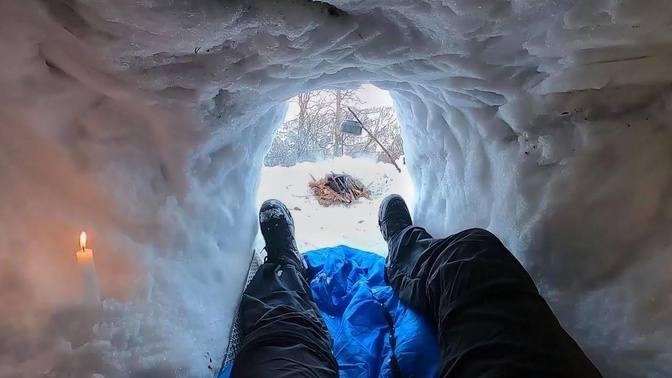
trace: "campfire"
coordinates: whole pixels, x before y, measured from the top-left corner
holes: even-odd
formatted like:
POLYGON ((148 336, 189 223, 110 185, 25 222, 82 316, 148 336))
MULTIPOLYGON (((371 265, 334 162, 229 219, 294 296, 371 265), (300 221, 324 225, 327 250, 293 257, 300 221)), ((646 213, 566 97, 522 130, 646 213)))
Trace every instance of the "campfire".
POLYGON ((361 198, 370 198, 368 189, 358 180, 350 175, 346 174, 335 174, 333 172, 318 180, 311 176, 312 180, 309 185, 318 201, 323 206, 330 206, 336 204, 350 204, 361 198))

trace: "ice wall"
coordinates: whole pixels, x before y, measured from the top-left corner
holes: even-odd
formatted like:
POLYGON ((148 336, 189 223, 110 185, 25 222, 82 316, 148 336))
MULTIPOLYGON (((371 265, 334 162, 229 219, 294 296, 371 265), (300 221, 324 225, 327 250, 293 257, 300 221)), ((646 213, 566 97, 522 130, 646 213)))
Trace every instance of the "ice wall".
POLYGON ((672 297, 669 293, 672 258, 672 146, 670 81, 672 3, 657 1, 336 0, 331 5, 303 0, 199 2, 116 0, 3 1, 0 14, 0 142, 0 270, 0 377, 69 376, 206 376, 219 365, 255 229, 254 193, 263 155, 285 110, 284 100, 308 88, 348 86, 368 80, 392 92, 402 123, 409 163, 419 192, 415 219, 437 235, 479 225, 497 233, 529 269, 563 322, 607 376, 667 376, 672 365, 672 297), (80 290, 74 252, 79 229, 90 230, 105 302, 92 309, 78 305, 80 290))

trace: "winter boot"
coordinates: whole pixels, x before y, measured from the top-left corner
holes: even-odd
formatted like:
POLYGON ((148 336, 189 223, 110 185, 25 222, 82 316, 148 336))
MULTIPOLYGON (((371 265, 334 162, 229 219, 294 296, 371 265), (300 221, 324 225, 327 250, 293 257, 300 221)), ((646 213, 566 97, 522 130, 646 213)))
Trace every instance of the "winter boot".
POLYGON ((263 203, 260 210, 259 215, 260 228, 266 244, 265 248, 267 252, 266 262, 284 265, 293 265, 301 274, 305 276, 307 269, 307 265, 298 250, 294 236, 294 222, 290 212, 286 206, 279 200, 271 199, 263 203))
POLYGON ((407 227, 412 225, 412 219, 406 204, 402 197, 396 194, 393 194, 386 197, 382 202, 379 209, 378 223, 384 240, 389 242, 389 240, 398 234, 407 227))

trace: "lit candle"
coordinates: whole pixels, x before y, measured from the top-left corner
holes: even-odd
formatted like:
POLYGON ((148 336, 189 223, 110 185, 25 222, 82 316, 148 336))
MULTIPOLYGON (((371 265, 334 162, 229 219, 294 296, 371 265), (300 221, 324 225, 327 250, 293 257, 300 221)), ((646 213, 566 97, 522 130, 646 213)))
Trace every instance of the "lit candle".
POLYGON ((99 301, 99 291, 92 249, 87 249, 87 236, 86 232, 81 232, 80 237, 80 248, 76 253, 78 263, 82 276, 82 282, 84 289, 84 296, 85 302, 93 303, 99 301))

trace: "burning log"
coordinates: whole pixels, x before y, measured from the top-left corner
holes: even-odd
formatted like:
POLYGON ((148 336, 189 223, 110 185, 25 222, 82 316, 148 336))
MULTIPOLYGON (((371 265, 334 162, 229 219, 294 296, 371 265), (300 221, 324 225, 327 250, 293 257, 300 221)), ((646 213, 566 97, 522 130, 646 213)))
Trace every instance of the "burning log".
POLYGON ((321 206, 330 206, 336 204, 350 204, 361 198, 365 198, 370 199, 370 195, 368 189, 358 180, 347 174, 337 174, 333 173, 327 174, 324 178, 317 180, 311 176, 312 180, 309 185, 321 206))

